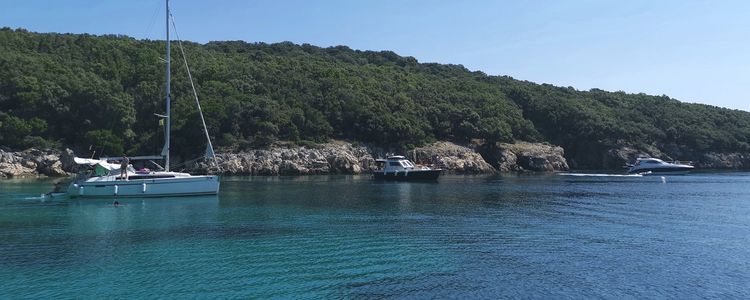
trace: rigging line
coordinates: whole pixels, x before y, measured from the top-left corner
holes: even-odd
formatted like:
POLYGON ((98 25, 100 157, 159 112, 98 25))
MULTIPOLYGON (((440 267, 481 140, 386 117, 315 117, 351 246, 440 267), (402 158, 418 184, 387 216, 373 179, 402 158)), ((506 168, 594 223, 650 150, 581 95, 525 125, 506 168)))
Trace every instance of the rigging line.
POLYGON ((147 28, 146 32, 144 34, 143 38, 148 40, 149 39, 158 14, 161 10, 161 7, 160 2, 155 1, 154 3, 158 4, 155 7, 153 15, 152 13, 151 21, 147 28))
POLYGON ((173 15, 172 15, 170 11, 170 19, 176 35, 177 39, 189 78, 196 103, 202 123, 209 147, 211 151, 211 158, 215 160, 215 154, 213 150, 212 143, 210 138, 202 111, 199 101, 196 89, 194 84, 190 70, 181 40, 176 27, 173 15))
POLYGON ((203 158, 204 157, 198 157, 193 159, 187 160, 177 164, 173 164, 172 167, 176 167, 174 168, 185 166, 190 163, 196 162, 197 161, 203 158))
MULTIPOLYGON (((202 159, 204 159, 205 158, 201 156, 196 158, 184 161, 180 163, 172 165, 173 168, 187 167, 188 164, 191 164, 198 161, 202 159)), ((223 171, 221 167, 218 163, 214 163, 214 164, 218 173, 222 173, 223 171)), ((207 169, 210 175, 211 171, 209 166, 207 169)), ((154 163, 155 164, 158 166, 158 164, 154 163)))

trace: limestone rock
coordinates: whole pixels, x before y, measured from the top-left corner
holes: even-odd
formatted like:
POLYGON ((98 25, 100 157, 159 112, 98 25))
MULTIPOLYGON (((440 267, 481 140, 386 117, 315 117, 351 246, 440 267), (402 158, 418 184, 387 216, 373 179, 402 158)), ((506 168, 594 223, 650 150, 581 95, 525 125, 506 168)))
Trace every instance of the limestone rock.
POLYGON ((75 173, 79 171, 80 166, 74 162, 75 155, 74 151, 68 148, 64 149, 66 150, 61 151, 59 155, 59 159, 62 165, 62 169, 66 171, 71 173, 75 173))
POLYGON ((302 147, 286 147, 246 151, 235 153, 227 153, 217 154, 217 159, 215 163, 207 162, 201 162, 192 166, 188 171, 218 173, 230 175, 297 175, 320 174, 359 174, 371 170, 374 166, 374 161, 367 148, 339 142, 322 144, 314 148, 302 147))
POLYGON ((495 173, 496 171, 491 165, 486 162, 480 154, 469 148, 448 142, 438 142, 422 147, 416 148, 411 156, 415 153, 417 157, 409 157, 417 163, 431 164, 444 169, 450 172, 464 174, 486 174, 495 173))
POLYGON ((700 168, 717 169, 746 169, 750 167, 750 154, 746 153, 720 153, 710 152, 702 155, 696 163, 696 167, 700 168))
POLYGON ((568 170, 569 167, 564 156, 564 151, 562 147, 539 143, 518 142, 516 143, 497 143, 493 145, 485 145, 482 149, 484 156, 487 157, 491 164, 499 170, 503 172, 512 171, 555 171, 568 170))
POLYGON ((0 173, 4 177, 14 177, 33 176, 37 176, 36 170, 31 168, 26 167, 21 164, 15 163, 4 162, 0 162, 0 173))
POLYGON ((74 156, 71 150, 67 149, 63 152, 57 150, 47 149, 40 150, 40 149, 31 148, 23 151, 13 152, 0 151, 0 177, 15 177, 38 176, 42 175, 47 176, 69 176, 73 169, 74 162, 66 166, 62 157, 71 161, 74 156))

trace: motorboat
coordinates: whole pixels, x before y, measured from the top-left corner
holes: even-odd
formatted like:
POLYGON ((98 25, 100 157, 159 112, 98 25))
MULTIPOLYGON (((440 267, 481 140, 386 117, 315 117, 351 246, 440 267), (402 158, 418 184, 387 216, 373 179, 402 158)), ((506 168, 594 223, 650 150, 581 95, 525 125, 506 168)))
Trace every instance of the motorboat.
MULTIPOLYGON (((85 170, 68 186, 67 192, 70 197, 155 197, 182 196, 209 195, 219 194, 219 177, 215 175, 193 175, 186 173, 170 171, 170 125, 171 121, 170 64, 171 60, 170 53, 169 24, 170 19, 169 0, 166 0, 166 16, 167 20, 166 39, 166 111, 165 115, 155 114, 164 119, 165 127, 165 142, 160 156, 143 156, 130 158, 120 157, 101 157, 97 159, 75 158, 75 163, 83 165, 85 170), (154 163, 160 170, 154 171, 143 169, 135 170, 129 162, 137 160, 160 160, 164 159, 164 167, 154 163)), ((215 159, 213 149, 187 61, 182 50, 185 65, 190 81, 207 142, 205 158, 210 159, 215 159)))
POLYGON ((681 175, 686 174, 694 169, 694 167, 688 163, 676 162, 666 162, 660 159, 654 158, 637 158, 636 162, 632 165, 628 165, 628 173, 631 174, 656 175, 681 175))
POLYGON ((387 159, 377 159, 376 162, 378 169, 372 172, 375 179, 386 180, 437 180, 442 170, 440 169, 434 169, 427 166, 419 165, 415 164, 403 156, 387 156, 387 159))

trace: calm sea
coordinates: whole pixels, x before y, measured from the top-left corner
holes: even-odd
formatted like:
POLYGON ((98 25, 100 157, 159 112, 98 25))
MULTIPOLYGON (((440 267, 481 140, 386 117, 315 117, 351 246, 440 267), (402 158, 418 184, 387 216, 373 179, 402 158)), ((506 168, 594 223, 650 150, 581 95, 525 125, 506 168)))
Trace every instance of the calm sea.
POLYGON ((683 176, 627 178, 542 175, 477 177, 445 176, 436 183, 373 182, 368 176, 339 176, 223 178, 221 195, 214 197, 119 200, 126 205, 114 207, 109 200, 84 200, 44 201, 38 196, 51 188, 52 180, 0 180, 0 298, 506 298, 750 298, 750 173, 698 174, 683 176))

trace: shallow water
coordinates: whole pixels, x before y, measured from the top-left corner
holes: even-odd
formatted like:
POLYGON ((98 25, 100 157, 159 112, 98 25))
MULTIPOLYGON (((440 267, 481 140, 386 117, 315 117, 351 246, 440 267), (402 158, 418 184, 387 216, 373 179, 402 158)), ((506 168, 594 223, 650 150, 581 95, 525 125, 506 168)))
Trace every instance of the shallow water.
POLYGON ((0 181, 0 298, 272 298, 436 298, 647 298, 750 297, 750 173, 721 173, 666 177, 665 183, 658 177, 588 177, 547 175, 480 177, 444 176, 436 183, 373 182, 368 176, 340 176, 223 178, 221 195, 213 197, 120 200, 123 206, 113 207, 110 200, 45 200, 37 196, 51 188, 52 180, 0 181))

